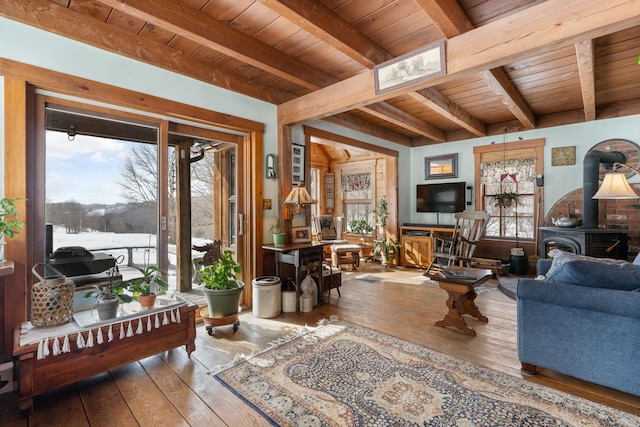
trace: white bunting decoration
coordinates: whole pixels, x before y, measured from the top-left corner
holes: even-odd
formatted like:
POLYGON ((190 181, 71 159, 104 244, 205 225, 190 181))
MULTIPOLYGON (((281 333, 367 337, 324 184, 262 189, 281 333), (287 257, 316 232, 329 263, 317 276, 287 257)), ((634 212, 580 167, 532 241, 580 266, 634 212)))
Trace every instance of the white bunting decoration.
MULTIPOLYGON (((158 329, 165 325, 173 323, 181 323, 181 318, 180 307, 172 308, 146 315, 138 316, 120 322, 120 326, 119 339, 143 334, 145 331, 145 321, 146 323, 146 332, 152 332, 154 328, 158 329), (131 323, 136 320, 138 321, 137 326, 131 323)), ((54 337, 46 337, 34 342, 38 342, 36 360, 41 360, 51 355, 55 356, 72 351, 70 343, 72 338, 68 332, 67 334, 54 337), (52 340, 51 347, 48 343, 52 340)), ((91 328, 70 333, 76 333, 75 343, 78 350, 101 345, 105 343, 102 327, 98 326, 95 331, 91 328), (84 335, 85 331, 87 334, 86 339, 84 335)), ((112 342, 114 339, 113 325, 118 323, 110 323, 106 332, 108 342, 112 342)))
POLYGON ((76 343, 78 349, 81 349, 85 347, 85 341, 82 332, 78 332, 76 343))
POLYGON ((62 353, 66 353, 70 352, 69 336, 66 334, 64 339, 62 349, 62 353))
POLYGON ((61 353, 60 344, 58 339, 57 337, 53 339, 52 353, 54 357, 60 354, 61 353))

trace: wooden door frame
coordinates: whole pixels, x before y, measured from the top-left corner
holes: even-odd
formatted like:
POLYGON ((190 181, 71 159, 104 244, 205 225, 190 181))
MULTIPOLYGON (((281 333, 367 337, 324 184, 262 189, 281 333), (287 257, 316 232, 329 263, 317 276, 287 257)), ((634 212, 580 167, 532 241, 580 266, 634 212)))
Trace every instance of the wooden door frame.
MULTIPOLYGON (((40 201, 35 195, 44 192, 42 182, 36 182, 31 172, 42 160, 33 148, 35 138, 34 133, 39 131, 36 126, 35 94, 37 90, 47 91, 97 103, 105 103, 117 108, 134 109, 142 114, 147 113, 183 120, 186 116, 196 125, 213 126, 246 134, 242 148, 247 151, 242 179, 247 183, 247 190, 238 197, 238 212, 244 212, 244 230, 248 231, 246 244, 242 245, 240 254, 245 261, 243 267, 244 278, 254 277, 262 261, 252 253, 250 249, 262 246, 262 234, 263 218, 256 211, 258 196, 262 194, 262 137, 266 124, 149 95, 6 59, 0 58, 0 73, 4 78, 4 110, 5 128, 4 143, 5 161, 4 184, 5 194, 11 196, 20 195, 40 201)), ((42 261, 43 251, 37 246, 43 242, 44 229, 39 231, 33 216, 35 211, 27 201, 19 201, 18 208, 25 223, 24 231, 6 247, 6 257, 15 263, 14 274, 5 280, 8 291, 7 298, 11 298, 13 311, 5 314, 5 333, 12 334, 13 327, 28 319, 32 279, 31 268, 35 263, 42 261)))

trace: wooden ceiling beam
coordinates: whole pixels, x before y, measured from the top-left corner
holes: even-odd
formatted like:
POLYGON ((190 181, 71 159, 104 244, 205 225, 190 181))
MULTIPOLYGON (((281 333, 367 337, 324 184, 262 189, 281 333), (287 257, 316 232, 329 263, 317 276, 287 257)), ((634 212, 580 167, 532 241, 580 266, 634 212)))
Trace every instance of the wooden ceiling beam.
POLYGON ((590 121, 595 120, 596 116, 595 88, 594 65, 594 47, 593 40, 585 40, 575 44, 575 47, 580 80, 585 117, 585 121, 590 121))
POLYGON ((13 0, 0 0, 0 16, 57 34, 67 38, 146 63, 236 92, 272 103, 280 103, 294 97, 265 86, 260 86, 244 78, 231 76, 227 73, 218 71, 212 63, 192 56, 187 57, 183 52, 149 40, 140 38, 134 34, 46 0, 31 0, 27 2, 17 2, 13 0))
POLYGON ((442 115, 453 122, 468 130, 476 136, 486 136, 485 125, 479 120, 470 115, 467 111, 435 89, 433 88, 428 88, 407 94, 420 103, 442 115))
POLYGON ((446 136, 445 132, 421 120, 414 116, 409 114, 402 110, 387 103, 376 103, 361 107, 360 110, 376 117, 379 117, 396 125, 407 129, 420 135, 426 136, 439 142, 446 142, 446 136))
POLYGON ((364 133, 402 146, 412 147, 412 139, 391 130, 371 123, 346 113, 338 114, 326 117, 322 120, 330 123, 350 129, 355 131, 364 133))
MULTIPOLYGON (((501 67, 481 72, 482 78, 503 103, 526 128, 531 129, 535 128, 535 118, 527 103, 501 67)), ((469 20, 457 2, 453 2, 446 0, 415 0, 425 13, 432 19, 447 38, 451 38, 474 29, 473 25, 469 20)), ((472 129, 465 127, 477 136, 481 136, 472 129)))
POLYGON ((99 0, 103 3, 115 9, 157 26, 216 51, 309 89, 313 90, 333 84, 339 80, 318 69, 217 20, 206 14, 181 2, 170 0, 99 0))
POLYGON ((413 0, 433 22, 444 35, 448 39, 463 33, 474 29, 473 25, 469 20, 463 10, 456 1, 444 0, 413 0))
POLYGON ((551 46, 555 48, 572 45, 586 38, 594 38, 636 26, 640 11, 640 0, 609 0, 607 4, 586 0, 548 0, 447 40, 447 74, 435 77, 430 80, 418 82, 380 94, 375 93, 373 71, 364 72, 335 84, 279 105, 278 109, 279 123, 284 125, 304 122, 309 120, 318 119, 404 94, 440 84, 542 53, 551 46), (580 16, 575 14, 575 10, 581 10, 580 16))
POLYGON ((383 49, 323 3, 315 0, 258 0, 263 4, 301 28, 319 38, 367 68, 371 68, 385 60, 383 49))
POLYGON ((535 116, 526 102, 520 93, 515 87, 506 73, 501 67, 481 72, 480 74, 485 82, 500 99, 502 102, 523 125, 527 129, 535 129, 535 116))

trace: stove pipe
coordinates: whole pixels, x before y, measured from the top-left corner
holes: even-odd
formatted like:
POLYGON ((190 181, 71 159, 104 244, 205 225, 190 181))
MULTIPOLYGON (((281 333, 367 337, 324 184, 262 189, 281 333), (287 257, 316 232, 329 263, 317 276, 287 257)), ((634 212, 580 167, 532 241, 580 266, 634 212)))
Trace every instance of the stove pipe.
POLYGON ((623 153, 616 151, 603 152, 598 150, 594 150, 587 153, 583 161, 583 205, 582 228, 598 229, 598 200, 593 198, 599 187, 599 167, 600 163, 611 165, 616 162, 621 163, 625 163, 627 159, 623 153))

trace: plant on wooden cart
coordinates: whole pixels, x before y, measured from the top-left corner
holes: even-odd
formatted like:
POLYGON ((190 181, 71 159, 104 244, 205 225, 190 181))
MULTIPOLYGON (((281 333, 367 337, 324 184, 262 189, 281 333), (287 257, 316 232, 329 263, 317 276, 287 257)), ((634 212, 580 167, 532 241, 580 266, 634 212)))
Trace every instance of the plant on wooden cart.
POLYGON ((18 210, 15 205, 15 201, 20 200, 25 200, 22 198, 2 198, 0 201, 0 261, 4 261, 4 241, 5 237, 12 238, 19 234, 19 230, 24 227, 24 223, 18 220, 18 210))
POLYGON ((168 290, 169 286, 167 282, 163 278, 163 271, 158 267, 154 265, 149 265, 143 271, 141 269, 142 277, 130 280, 127 283, 127 288, 133 295, 134 299, 138 300, 143 307, 153 307, 158 292, 168 290))
POLYGON ((201 278, 201 282, 204 286, 203 291, 207 299, 210 318, 219 318, 237 315, 241 296, 245 286, 244 282, 237 279, 237 275, 241 270, 240 264, 235 261, 231 251, 225 250, 220 255, 220 259, 216 261, 211 265, 205 266, 200 272, 201 278))
POLYGON ((374 251, 374 255, 380 255, 382 259, 382 263, 385 265, 393 264, 397 262, 401 247, 401 243, 395 239, 389 238, 384 239, 380 239, 376 240, 374 251))

